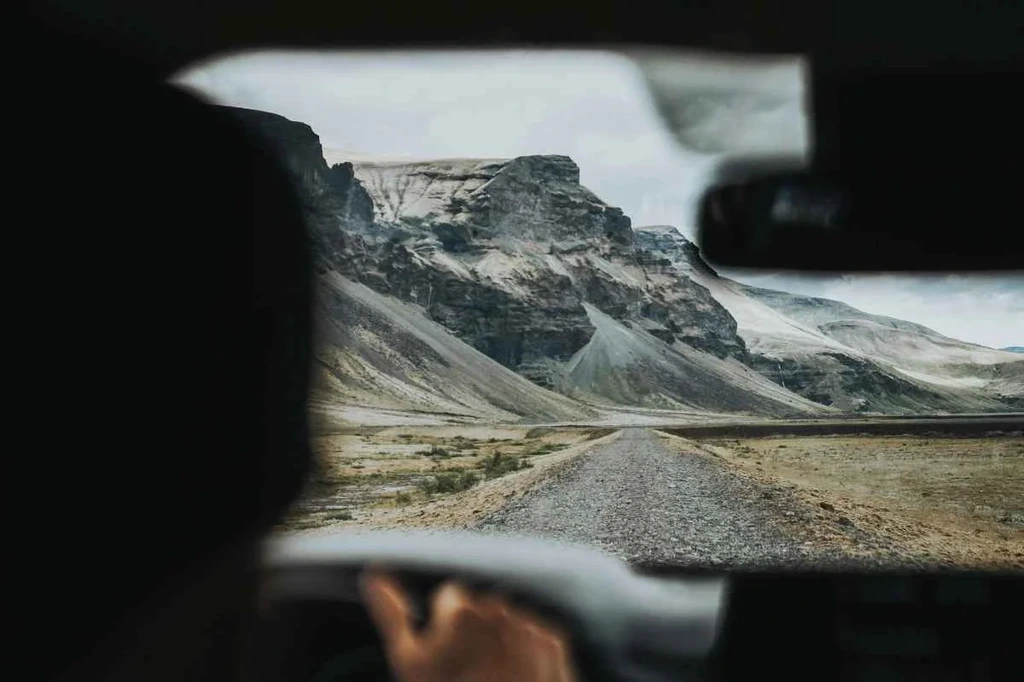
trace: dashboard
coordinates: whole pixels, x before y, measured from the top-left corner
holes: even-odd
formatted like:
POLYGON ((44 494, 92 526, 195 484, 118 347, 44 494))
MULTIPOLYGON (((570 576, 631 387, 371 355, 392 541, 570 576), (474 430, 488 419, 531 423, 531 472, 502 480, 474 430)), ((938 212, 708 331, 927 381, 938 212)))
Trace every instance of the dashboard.
POLYGON ((664 566, 637 570, 593 550, 536 540, 447 533, 402 533, 279 541, 268 552, 263 616, 254 647, 256 678, 262 681, 318 682, 388 679, 387 663, 358 592, 358 576, 368 565, 393 571, 413 596, 425 623, 428 595, 443 581, 455 578, 479 590, 494 590, 560 624, 570 633, 581 680, 623 681, 808 679, 871 680, 1019 680, 1022 665, 1011 660, 1019 646, 1019 620, 1024 604, 1023 575, 879 573, 695 574, 664 566))

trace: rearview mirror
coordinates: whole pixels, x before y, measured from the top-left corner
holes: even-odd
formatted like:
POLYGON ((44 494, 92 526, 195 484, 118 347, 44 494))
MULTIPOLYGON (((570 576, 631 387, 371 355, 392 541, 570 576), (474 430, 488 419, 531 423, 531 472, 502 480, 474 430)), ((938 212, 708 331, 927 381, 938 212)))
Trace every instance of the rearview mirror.
POLYGON ((817 71, 812 79, 813 149, 809 163, 798 169, 792 159, 737 158, 723 165, 699 204, 698 227, 702 252, 711 263, 724 266, 821 271, 963 271, 1024 269, 1024 229, 1020 217, 1024 105, 1015 98, 1023 79, 1020 74, 836 74, 817 71))
POLYGON ((1020 223, 1009 203, 1009 197, 978 196, 975 204, 938 187, 933 194, 911 185, 883 187, 856 184, 838 177, 810 172, 787 173, 716 185, 707 191, 701 201, 698 218, 702 253, 713 264, 736 267, 828 271, 955 271, 1024 269, 1024 254, 1020 223))

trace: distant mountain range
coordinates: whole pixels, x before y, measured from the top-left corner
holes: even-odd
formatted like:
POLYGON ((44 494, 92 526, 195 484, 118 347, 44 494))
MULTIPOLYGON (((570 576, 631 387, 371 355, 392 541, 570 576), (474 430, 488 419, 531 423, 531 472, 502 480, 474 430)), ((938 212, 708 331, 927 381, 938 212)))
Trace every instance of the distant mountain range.
POLYGON ((1001 349, 1001 350, 1009 352, 1018 353, 1024 353, 1024 346, 1008 346, 1001 349))
POLYGON ((640 408, 698 413, 785 417, 839 413, 924 413, 1000 411, 1024 408, 1024 359, 1009 349, 995 350, 955 340, 912 322, 865 313, 841 302, 752 287, 718 276, 701 258, 696 247, 671 226, 632 226, 630 218, 580 185, 579 167, 566 156, 542 155, 503 159, 382 160, 325 150, 310 127, 269 113, 229 108, 273 145, 294 176, 306 209, 317 255, 320 337, 315 401, 374 410, 400 410, 496 421, 582 421, 608 410, 640 408))

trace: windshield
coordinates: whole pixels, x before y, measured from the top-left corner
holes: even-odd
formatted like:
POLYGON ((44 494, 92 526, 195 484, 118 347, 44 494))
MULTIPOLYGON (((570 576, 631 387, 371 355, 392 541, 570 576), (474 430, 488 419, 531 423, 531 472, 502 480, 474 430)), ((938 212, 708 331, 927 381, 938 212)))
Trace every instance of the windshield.
POLYGON ((318 334, 310 415, 320 467, 303 498, 279 528, 282 533, 348 533, 369 529, 439 527, 540 536, 596 547, 632 562, 731 568, 797 567, 841 564, 1024 567, 1024 442, 1015 413, 1024 409, 1024 276, 808 276, 719 271, 704 261, 693 240, 694 205, 714 169, 727 155, 767 152, 806 156, 808 139, 801 61, 730 62, 642 54, 635 60, 606 52, 503 52, 238 55, 199 66, 175 79, 251 125, 281 155, 296 181, 316 253, 318 334))

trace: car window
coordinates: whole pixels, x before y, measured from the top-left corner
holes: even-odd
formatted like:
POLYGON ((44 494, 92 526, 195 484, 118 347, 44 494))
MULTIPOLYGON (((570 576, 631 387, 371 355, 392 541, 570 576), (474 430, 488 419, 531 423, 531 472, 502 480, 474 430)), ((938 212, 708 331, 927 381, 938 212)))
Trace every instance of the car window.
POLYGON ((317 347, 309 411, 320 468, 279 532, 329 535, 373 528, 443 527, 541 536, 590 545, 637 563, 737 568, 835 565, 1024 567, 1024 441, 1019 424, 1024 405, 1024 276, 818 275, 720 271, 705 261, 693 240, 694 205, 716 167, 728 155, 761 152, 807 155, 807 129, 801 60, 725 62, 705 57, 600 52, 497 51, 436 53, 257 53, 214 60, 179 75, 174 81, 223 107, 270 143, 290 170, 303 201, 316 258, 317 347))

